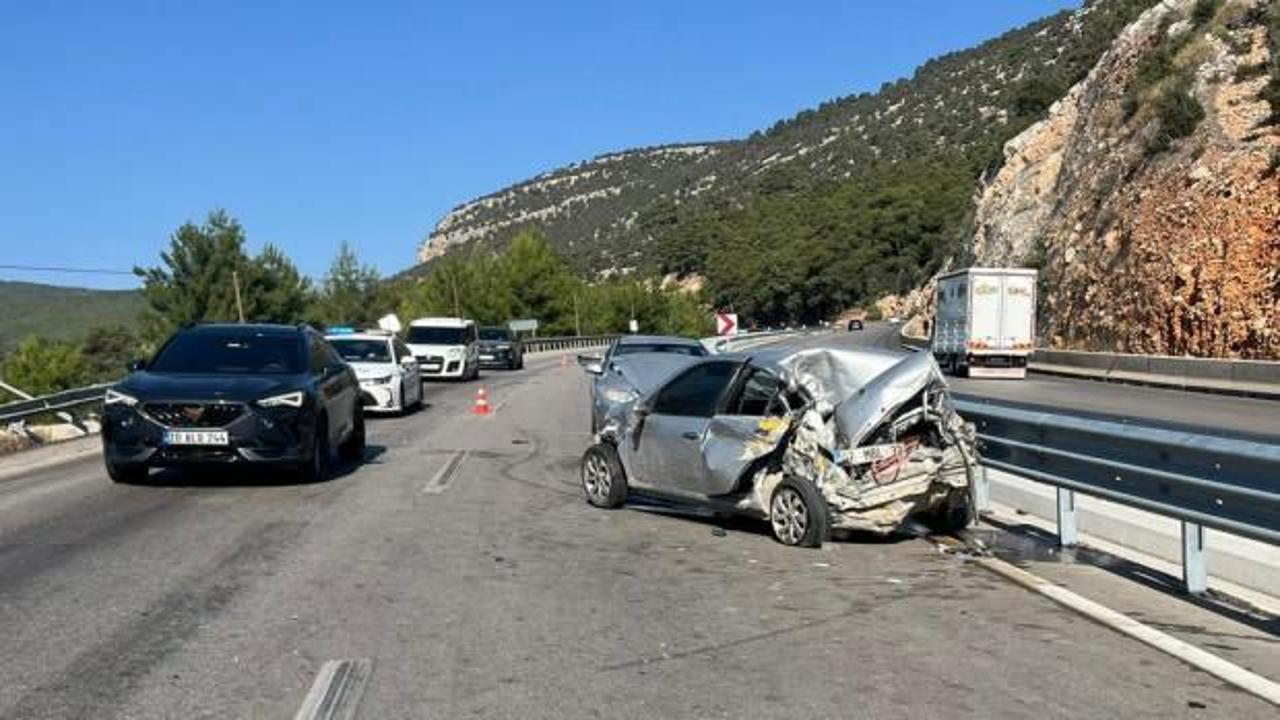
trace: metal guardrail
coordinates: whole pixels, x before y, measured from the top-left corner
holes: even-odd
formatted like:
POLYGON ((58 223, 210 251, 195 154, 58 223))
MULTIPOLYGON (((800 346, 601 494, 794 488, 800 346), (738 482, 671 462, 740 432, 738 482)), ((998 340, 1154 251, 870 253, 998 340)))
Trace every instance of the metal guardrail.
POLYGON ((111 387, 111 382, 86 387, 71 389, 40 397, 0 405, 0 424, 19 421, 36 415, 69 410, 101 402, 107 387, 111 387))
MULTIPOLYGON (((1076 491, 1180 520, 1183 524, 1183 574, 1188 592, 1197 593, 1207 589, 1207 571, 1204 552, 1204 528, 1212 528, 1273 544, 1280 544, 1280 445, 1102 420, 984 402, 956 401, 957 412, 975 425, 982 444, 983 465, 1058 487, 1058 540, 1066 547, 1079 542, 1074 497, 1076 491)), ((986 487, 978 488, 979 510, 986 510, 986 487)))
POLYGON ((612 335, 529 338, 524 340, 525 351, 532 353, 553 350, 588 348, 607 346, 621 336, 614 334, 612 335))

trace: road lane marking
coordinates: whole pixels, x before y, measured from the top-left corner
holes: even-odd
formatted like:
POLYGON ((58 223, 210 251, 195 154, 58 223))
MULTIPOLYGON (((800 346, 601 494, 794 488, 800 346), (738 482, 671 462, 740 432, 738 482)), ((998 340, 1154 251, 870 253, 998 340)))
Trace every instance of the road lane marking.
POLYGON ((312 686, 293 720, 353 720, 371 675, 373 661, 367 658, 328 660, 322 666, 312 686))
POLYGON ((1079 614, 1219 678, 1275 705, 1280 706, 1280 684, 1158 630, 1002 560, 987 555, 972 559, 975 563, 1019 585, 1079 614))
POLYGON ((448 489, 456 475, 458 469, 469 455, 469 451, 458 450, 454 452, 447 463, 421 488, 421 494, 439 494, 448 489))

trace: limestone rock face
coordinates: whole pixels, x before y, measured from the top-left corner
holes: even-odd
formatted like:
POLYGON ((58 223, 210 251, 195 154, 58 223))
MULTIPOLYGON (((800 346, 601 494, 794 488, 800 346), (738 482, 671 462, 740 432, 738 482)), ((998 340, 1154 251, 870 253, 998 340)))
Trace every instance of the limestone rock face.
POLYGON ((1051 347, 1218 357, 1273 358, 1280 356, 1280 180, 1271 160, 1280 150, 1280 128, 1268 120, 1272 109, 1258 97, 1267 76, 1238 70, 1266 63, 1268 53, 1264 22, 1266 0, 1229 0, 1210 24, 1196 29, 1187 21, 1194 0, 1164 0, 1124 30, 1090 74, 1053 107, 1047 119, 1027 129, 1005 146, 1006 163, 981 191, 970 252, 974 265, 1040 267, 1042 275, 1040 309, 1043 338, 1051 347), (1125 107, 1139 62, 1176 33, 1195 33, 1174 57, 1174 65, 1192 78, 1190 92, 1205 112, 1192 134, 1173 141, 1167 149, 1152 151, 1151 140, 1161 127, 1153 111, 1125 107))

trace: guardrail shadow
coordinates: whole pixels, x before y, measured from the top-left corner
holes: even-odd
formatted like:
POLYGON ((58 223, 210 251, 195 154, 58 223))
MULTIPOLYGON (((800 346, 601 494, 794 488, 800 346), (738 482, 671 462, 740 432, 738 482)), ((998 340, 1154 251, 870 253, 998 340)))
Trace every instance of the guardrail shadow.
POLYGON ((1025 567, 1033 562, 1053 562, 1089 565, 1251 628, 1274 638, 1280 644, 1280 618, 1237 598, 1211 589, 1199 594, 1187 594, 1182 578, 1122 557, 1083 544, 1070 547, 1059 547, 1057 534, 1031 524, 1006 522, 985 516, 982 521, 997 531, 989 534, 971 529, 965 532, 971 537, 979 537, 987 546, 988 553, 1020 567, 1025 567))

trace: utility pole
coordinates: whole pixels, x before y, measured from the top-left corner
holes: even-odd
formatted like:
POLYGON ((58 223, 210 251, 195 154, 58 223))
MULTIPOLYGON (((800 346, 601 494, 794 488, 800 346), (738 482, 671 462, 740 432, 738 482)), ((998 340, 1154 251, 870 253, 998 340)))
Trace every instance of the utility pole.
POLYGON ((454 305, 455 317, 461 318, 460 305, 456 279, 456 275, 450 272, 450 283, 453 295, 454 305))
POLYGON ((575 336, 581 336, 581 335, 578 300, 578 296, 575 291, 572 295, 574 308, 575 326, 575 336))
POLYGON ((237 310, 239 321, 242 325, 245 321, 238 278, 238 271, 233 270, 233 284, 237 310))

